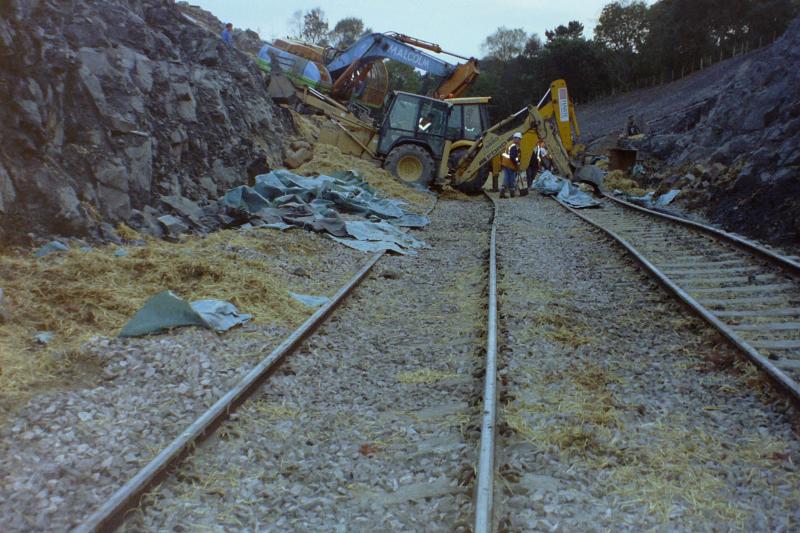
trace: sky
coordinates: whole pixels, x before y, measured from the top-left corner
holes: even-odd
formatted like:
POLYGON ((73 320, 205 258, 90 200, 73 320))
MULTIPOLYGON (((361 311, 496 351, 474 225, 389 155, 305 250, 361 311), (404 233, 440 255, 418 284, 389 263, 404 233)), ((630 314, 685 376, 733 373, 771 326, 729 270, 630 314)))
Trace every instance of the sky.
POLYGON ((499 27, 522 28, 529 34, 536 33, 544 40, 544 31, 576 19, 584 24, 586 37, 591 37, 602 7, 612 0, 464 0, 454 1, 432 0, 292 0, 189 0, 190 4, 199 5, 223 21, 233 23, 236 28, 256 30, 264 41, 287 36, 288 22, 296 10, 306 11, 319 6, 326 16, 331 29, 339 19, 353 16, 362 19, 366 26, 377 32, 395 31, 438 44, 444 49, 461 55, 479 57, 483 56, 481 43, 499 27))

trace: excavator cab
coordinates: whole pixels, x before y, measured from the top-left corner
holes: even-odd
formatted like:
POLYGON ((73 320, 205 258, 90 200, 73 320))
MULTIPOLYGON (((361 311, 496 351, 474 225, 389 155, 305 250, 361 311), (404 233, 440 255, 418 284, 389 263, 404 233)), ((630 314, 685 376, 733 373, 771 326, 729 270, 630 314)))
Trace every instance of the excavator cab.
POLYGON ((384 167, 405 182, 422 186, 427 186, 436 173, 445 149, 448 120, 452 106, 444 101, 405 92, 396 92, 386 112, 380 129, 377 153, 384 158, 384 167))

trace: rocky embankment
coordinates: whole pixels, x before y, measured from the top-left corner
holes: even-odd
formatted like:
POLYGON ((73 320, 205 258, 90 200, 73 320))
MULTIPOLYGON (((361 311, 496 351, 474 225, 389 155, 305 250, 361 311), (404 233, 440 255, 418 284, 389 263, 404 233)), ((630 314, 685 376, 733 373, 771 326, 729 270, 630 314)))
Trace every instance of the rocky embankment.
POLYGON ((194 209, 227 189, 283 161, 283 137, 292 127, 290 117, 274 106, 267 93, 264 78, 254 62, 242 49, 225 46, 210 26, 215 20, 198 21, 172 0, 106 0, 98 3, 85 0, 8 0, 0 3, 0 152, 0 244, 28 241, 31 235, 57 234, 112 239, 119 221, 155 234, 165 229, 155 219, 163 213, 194 209))
POLYGON ((710 219, 728 229, 777 244, 800 245, 800 68, 800 22, 800 18, 791 24, 783 36, 773 44, 755 52, 720 63, 706 70, 668 85, 622 95, 578 109, 586 144, 604 144, 601 138, 620 133, 628 115, 634 114, 643 126, 645 137, 631 143, 653 170, 643 184, 663 190, 677 186, 683 190, 684 205, 701 211, 710 219))

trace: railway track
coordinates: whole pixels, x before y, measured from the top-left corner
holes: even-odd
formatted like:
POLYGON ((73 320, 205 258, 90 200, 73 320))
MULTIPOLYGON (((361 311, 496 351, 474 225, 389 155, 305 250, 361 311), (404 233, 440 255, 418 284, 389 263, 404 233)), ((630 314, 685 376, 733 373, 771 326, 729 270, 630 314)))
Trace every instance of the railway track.
POLYGON ((581 212, 564 207, 609 235, 623 246, 672 293, 722 334, 761 368, 796 400, 800 401, 800 264, 796 258, 782 256, 758 244, 708 226, 637 206, 605 194, 606 201, 602 209, 581 212))
MULTIPOLYGON (((427 341, 403 339, 396 331, 393 341, 401 347, 394 352, 390 346, 375 353, 391 362, 386 368, 365 369, 377 360, 358 358, 357 353, 378 342, 370 337, 353 343, 354 368, 361 371, 359 380, 398 387, 390 382, 392 373, 404 368, 415 379, 406 381, 404 394, 414 398, 409 405, 386 390, 386 398, 353 384, 355 400, 345 398, 345 404, 318 407, 325 395, 308 402, 318 410, 304 426, 299 423, 278 438, 268 433, 289 420, 251 421, 266 411, 247 407, 250 403, 275 406, 276 399, 292 402, 291 393, 305 377, 318 372, 316 379, 336 379, 352 369, 340 354, 325 355, 322 367, 312 361, 336 343, 336 336, 355 339, 358 330, 340 326, 349 320, 339 314, 354 312, 366 299, 349 304, 343 301, 364 280, 381 256, 376 256, 323 308, 178 437, 75 531, 106 531, 123 523, 126 514, 147 500, 157 509, 135 511, 129 530, 156 529, 170 524, 163 514, 174 514, 202 522, 210 516, 221 517, 216 505, 231 506, 188 493, 180 485, 199 478, 208 469, 236 468, 227 458, 256 450, 301 448, 321 439, 335 454, 325 458, 327 447, 299 454, 299 462, 257 451, 257 469, 277 468, 281 473, 269 479, 259 504, 258 494, 247 493, 247 498, 230 493, 232 486, 211 494, 225 494, 227 498, 249 500, 252 514, 273 514, 279 517, 271 524, 260 524, 257 519, 249 528, 272 530, 445 530, 482 532, 536 529, 579 528, 599 518, 588 516, 572 522, 559 515, 558 483, 583 487, 575 480, 576 463, 564 464, 565 472, 541 472, 559 462, 551 457, 546 468, 536 463, 551 456, 555 446, 561 453, 575 453, 576 441, 581 447, 607 439, 598 449, 619 445, 621 428, 649 411, 642 404, 621 408, 624 403, 613 398, 616 379, 599 363, 587 363, 580 317, 559 315, 568 308, 561 298, 548 298, 548 310, 533 321, 560 328, 559 319, 571 323, 567 336, 561 330, 531 331, 528 315, 541 302, 538 287, 529 301, 511 295, 510 286, 528 287, 524 266, 519 266, 525 231, 508 247, 509 235, 499 236, 495 201, 486 262, 471 267, 463 260, 476 254, 465 254, 458 263, 464 268, 485 269, 482 274, 474 274, 469 290, 485 287, 489 305, 461 302, 462 316, 483 314, 484 325, 468 334, 457 332, 437 346, 437 342, 427 342, 432 354, 425 354, 422 347, 427 341), (351 409, 357 419, 355 403, 348 408, 347 400, 368 403, 378 426, 397 423, 412 429, 399 438, 395 431, 369 424, 330 420, 351 409), (288 369, 286 383, 260 387, 289 353, 300 350, 298 370, 288 369), (342 464, 342 448, 358 449, 358 455, 377 461, 386 472, 362 471, 363 465, 342 464), (316 495, 311 504, 296 504, 301 495, 277 496, 293 481, 316 495), (540 361, 538 351, 563 343, 575 355, 540 361), (524 411, 532 405, 553 403, 550 394, 565 395, 559 401, 553 420, 541 419, 546 409, 536 407, 531 416, 524 411), (574 391, 544 391, 540 382, 572 381, 567 389, 586 389, 577 400, 574 391), (194 472, 172 475, 193 451, 211 458, 192 459, 194 472), (308 429, 342 425, 336 437, 327 439, 308 429), (316 472, 314 465, 303 464, 312 454, 334 473, 316 472), (322 321, 333 316, 344 332, 327 331, 322 321), (223 438, 213 439, 207 451, 198 445, 222 427, 223 438), (169 486, 155 498, 146 496, 162 481, 169 486), (325 522, 294 516, 301 507, 325 522), (370 479, 407 472, 398 488, 396 478, 370 479), (454 348, 461 356, 440 362, 454 348), (237 406, 245 413, 226 422, 237 406), (590 413, 570 412, 573 402, 590 413), (423 384, 424 392, 406 386, 410 383, 423 384), (333 478, 336 493, 321 478, 333 478), (349 482, 339 474, 351 466, 349 482), (498 300, 507 308, 505 316, 498 311, 498 300), (308 337, 315 328, 322 328, 318 336, 308 337), (344 309, 333 315, 334 307, 344 304, 344 309), (364 442, 366 433, 376 442, 364 442), (221 456, 223 465, 212 465, 221 456), (400 354, 407 348, 414 356, 400 354)), ((674 231, 677 221, 653 219, 652 215, 608 202, 603 210, 575 214, 606 231, 628 248, 687 304, 697 304, 699 314, 721 331, 790 391, 795 389, 800 367, 785 361, 792 361, 794 346, 800 343, 800 315, 796 315, 800 295, 794 276, 778 265, 781 260, 758 251, 756 256, 741 253, 746 243, 721 243, 718 236, 674 231)), ((570 488, 567 505, 584 498, 599 507, 609 506, 602 518, 609 519, 612 506, 628 513, 627 503, 570 488)), ((607 458, 580 475, 601 477, 609 467, 607 458)), ((437 277, 420 281, 435 302, 437 277)), ((370 303, 371 321, 380 323, 385 308, 370 303)), ((241 462, 236 484, 249 485, 252 473, 243 471, 241 462)), ((646 294, 638 304, 645 308, 660 297, 646 294)), ((380 292, 374 285, 363 288, 369 299, 380 292)), ((650 487, 630 482, 650 498, 650 487)), ((343 377, 339 391, 348 387, 350 376, 343 377)), ((431 310, 431 319, 451 309, 431 310)), ((621 286, 627 298, 636 288, 621 286)), ((639 444, 626 444, 620 449, 635 449, 639 444)), ((442 328, 460 326, 439 321, 442 328)), ((580 448, 580 454, 601 453, 580 448)), ((245 527, 240 515, 235 524, 245 527)))
MULTIPOLYGON (((393 509, 421 505, 431 508, 427 524, 465 524, 472 519, 468 488, 474 476, 481 418, 478 403, 480 381, 484 371, 492 376, 494 366, 484 369, 482 347, 484 343, 483 320, 465 330, 463 325, 484 314, 482 296, 487 276, 485 254, 489 240, 484 216, 470 226, 455 220, 461 232, 475 234, 475 246, 463 247, 451 241, 440 257, 425 251, 433 264, 420 264, 413 258, 397 258, 392 262, 404 265, 400 272, 378 266, 380 254, 373 257, 336 296, 258 365, 245 378, 185 430, 74 531, 108 531, 122 525, 127 531, 168 527, 173 514, 192 523, 203 523, 194 514, 215 504, 203 501, 209 494, 186 495, 185 487, 210 473, 241 468, 234 459, 216 465, 216 457, 237 457, 257 455, 256 482, 269 478, 266 493, 273 496, 281 492, 287 479, 293 482, 288 498, 300 501, 308 494, 321 507, 334 502, 320 486, 332 481, 346 486, 353 509, 343 510, 341 505, 322 512, 333 529, 336 522, 358 526, 365 508, 387 507, 385 518, 371 510, 374 527, 394 529, 393 509), (450 257, 470 273, 453 279, 440 264, 450 257), (383 465, 387 479, 360 471, 367 468, 360 462, 377 462, 383 465), (396 279, 414 278, 418 293, 406 291, 396 279), (334 402, 319 384, 321 378, 336 393, 334 402), (452 297, 467 291, 475 296, 452 304, 452 297), (420 472, 415 459, 441 473, 420 472), (162 506, 163 492, 182 494, 162 506), (192 496, 199 498, 190 508, 175 509, 192 496), (275 432, 275 427, 296 424, 290 433, 275 432), (399 390, 393 400, 381 385, 399 390), (314 467, 308 456, 316 456, 323 466, 314 467), (284 446, 284 453, 263 453, 284 446), (431 331, 430 323, 443 329, 439 332, 431 331), (342 450, 354 451, 355 461, 342 450), (338 479, 351 468, 350 478, 338 479), (409 430, 391 429, 397 423, 409 430), (140 502, 157 503, 140 508, 140 502), (398 490, 398 477, 405 485, 398 490), (327 469, 339 474, 325 475, 327 469)), ((293 510, 303 506, 265 498, 264 503, 270 511, 291 509, 270 526, 279 530, 291 524, 303 531, 302 519, 291 518, 293 510)), ((231 500, 251 499, 235 495, 231 485, 212 494, 226 493, 231 500)), ((425 518, 407 513, 412 524, 425 518)), ((340 493, 332 494, 337 502, 345 497, 340 493)), ((236 478, 237 485, 251 482, 236 478)))

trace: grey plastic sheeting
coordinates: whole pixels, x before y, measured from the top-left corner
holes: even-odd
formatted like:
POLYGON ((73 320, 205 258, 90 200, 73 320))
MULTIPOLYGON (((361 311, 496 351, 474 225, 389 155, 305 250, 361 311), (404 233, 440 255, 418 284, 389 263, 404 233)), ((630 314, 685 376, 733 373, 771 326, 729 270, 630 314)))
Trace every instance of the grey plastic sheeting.
POLYGON ((144 305, 122 329, 119 334, 120 337, 133 337, 146 335, 184 326, 199 326, 223 332, 237 325, 245 323, 251 319, 253 315, 245 314, 240 314, 233 304, 218 300, 200 300, 190 304, 170 291, 164 291, 148 299, 144 305))
POLYGON ((318 296, 308 295, 296 293, 290 291, 289 293, 291 297, 309 307, 314 308, 319 307, 326 304, 330 301, 330 298, 322 296, 318 296))
POLYGON ((384 251, 392 251, 399 254, 406 255, 416 255, 416 252, 412 250, 405 250, 395 243, 384 241, 360 241, 356 239, 347 239, 331 236, 332 239, 339 243, 349 247, 363 252, 372 253, 384 251))
POLYGON ((557 194, 557 199, 573 208, 583 208, 596 207, 602 205, 599 201, 594 199, 591 195, 581 190, 576 186, 565 179, 561 191, 557 194))
POLYGON ((653 192, 649 192, 641 196, 621 195, 629 201, 646 207, 664 207, 668 205, 677 197, 680 192, 680 189, 672 189, 666 193, 655 198, 653 192))
POLYGON ((537 191, 546 196, 555 195, 561 191, 564 180, 548 171, 542 171, 532 183, 532 188, 537 191))
POLYGON ((367 252, 375 252, 387 250, 406 255, 416 255, 415 249, 429 247, 426 243, 402 231, 395 226, 384 221, 379 222, 359 221, 346 221, 347 233, 354 239, 331 237, 336 241, 349 247, 367 252))
POLYGON ((59 241, 52 241, 40 247, 34 254, 37 258, 43 257, 52 253, 63 252, 69 251, 69 248, 64 244, 59 241))
POLYGON ((533 189, 546 196, 551 196, 556 195, 557 199, 570 206, 576 208, 584 208, 600 206, 602 204, 586 192, 582 191, 568 180, 559 177, 548 171, 544 171, 536 178, 532 184, 533 189))
MULTIPOLYGON (((249 217, 260 219, 266 226, 285 230, 284 224, 327 233, 340 238, 358 237, 350 233, 339 213, 344 212, 378 219, 402 227, 424 227, 431 221, 425 216, 406 212, 402 207, 405 203, 396 199, 379 198, 371 187, 354 172, 335 173, 331 176, 305 177, 296 175, 286 170, 278 170, 257 176, 253 187, 240 186, 227 192, 221 202, 228 208, 245 214, 249 217)), ((398 245, 406 246, 395 240, 398 245)))

